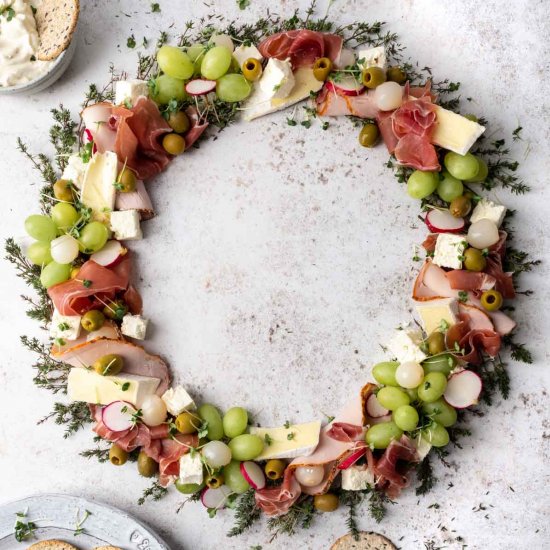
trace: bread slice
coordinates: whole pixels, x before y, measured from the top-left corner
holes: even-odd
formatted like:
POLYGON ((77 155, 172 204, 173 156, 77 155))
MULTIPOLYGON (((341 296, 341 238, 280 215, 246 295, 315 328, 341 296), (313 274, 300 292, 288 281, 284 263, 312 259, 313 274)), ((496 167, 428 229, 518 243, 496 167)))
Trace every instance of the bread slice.
POLYGON ((341 537, 331 546, 331 550, 397 550, 396 546, 387 538, 379 534, 372 532, 359 532, 358 541, 350 534, 341 537))
POLYGON ((69 45, 75 32, 79 13, 79 0, 42 0, 38 5, 35 16, 40 43, 37 53, 37 59, 47 61, 56 59, 69 45))
POLYGON ((49 540, 38 542, 30 546, 27 550, 78 550, 78 548, 70 544, 60 540, 51 539, 53 540, 49 540))

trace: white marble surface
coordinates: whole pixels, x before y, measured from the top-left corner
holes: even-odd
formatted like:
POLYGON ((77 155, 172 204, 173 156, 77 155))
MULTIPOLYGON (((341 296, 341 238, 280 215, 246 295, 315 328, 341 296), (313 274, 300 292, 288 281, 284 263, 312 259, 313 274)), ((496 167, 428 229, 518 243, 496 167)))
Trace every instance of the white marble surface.
MULTIPOLYGON (((226 405, 247 405, 259 422, 303 421, 337 410, 339 405, 366 380, 370 365, 382 357, 379 345, 411 309, 412 243, 421 241, 423 232, 416 222, 417 208, 382 165, 387 157, 383 147, 368 152, 356 146, 356 135, 347 122, 335 123, 324 133, 316 123, 310 130, 285 125, 285 114, 235 126, 178 161, 149 187, 159 216, 145 225, 145 240, 136 244, 141 289, 152 325, 149 348, 166 356, 179 379, 203 399, 226 405)), ((433 540, 436 547, 461 548, 455 537, 462 536, 468 549, 548 548, 550 537, 548 526, 549 439, 548 395, 549 272, 548 187, 549 161, 548 1, 441 1, 434 0, 336 1, 330 10, 335 20, 384 20, 400 34, 411 55, 440 75, 464 82, 463 96, 474 98, 466 110, 488 117, 507 133, 521 123, 525 140, 514 145, 515 154, 522 160, 521 174, 533 187, 532 193, 520 199, 498 190, 497 197, 516 211, 518 245, 546 261, 537 271, 522 278, 522 287, 535 289, 536 295, 518 300, 519 338, 535 352, 535 365, 511 364, 512 392, 507 402, 499 402, 472 425, 473 436, 451 454, 452 468, 436 467, 440 482, 432 493, 420 499, 408 490, 379 526, 362 510, 360 527, 385 533, 404 549, 416 549, 433 540), (488 510, 475 512, 480 503, 488 510)), ((124 508, 153 525, 179 549, 246 548, 258 544, 265 548, 325 549, 345 531, 343 511, 318 520, 314 529, 272 541, 264 526, 254 527, 244 538, 226 539, 231 514, 211 520, 198 505, 189 505, 177 516, 174 511, 180 499, 174 492, 161 502, 138 508, 136 501, 147 482, 136 475, 131 466, 118 469, 85 461, 77 453, 91 444, 88 430, 65 441, 60 427, 50 423, 37 428, 36 421, 49 412, 53 398, 32 385, 31 355, 20 348, 19 334, 41 334, 33 322, 26 318, 18 295, 26 290, 5 261, 0 263, 2 358, 0 365, 0 502, 37 492, 60 491, 95 498, 124 508)), ((201 2, 161 2, 161 15, 148 14, 149 2, 84 2, 78 53, 67 75, 54 87, 33 97, 0 98, 0 169, 3 197, 0 236, 21 235, 23 218, 35 209, 39 185, 35 172, 15 149, 15 136, 22 136, 37 152, 48 147, 49 109, 60 101, 75 111, 89 82, 103 82, 110 60, 119 68, 133 70, 136 54, 125 47, 127 36, 155 38, 159 29, 214 11, 252 21, 273 3, 252 0, 250 9, 240 13, 233 0, 219 1, 208 7, 201 2)), ((279 9, 288 15, 298 3, 281 2, 279 9)))

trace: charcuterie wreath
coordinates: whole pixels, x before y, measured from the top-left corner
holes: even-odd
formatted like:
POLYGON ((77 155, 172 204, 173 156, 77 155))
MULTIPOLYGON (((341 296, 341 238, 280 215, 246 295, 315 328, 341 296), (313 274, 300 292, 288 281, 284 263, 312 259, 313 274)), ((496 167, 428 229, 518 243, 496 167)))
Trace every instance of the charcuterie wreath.
MULTIPOLYGON (((90 86, 78 123, 64 106, 52 111, 55 121, 49 133, 56 152, 54 163, 45 154, 33 155, 19 139, 19 146, 46 180, 40 195, 41 213, 29 216, 24 223, 31 242, 6 241, 7 257, 39 297, 29 299, 29 316, 49 327, 49 342, 22 336, 23 345, 37 353, 35 384, 64 397, 49 416, 66 426, 65 437, 91 423, 97 446, 80 454, 117 467, 130 467, 153 481, 140 500, 161 498, 170 490, 182 492, 184 501, 199 501, 210 517, 232 508, 236 522, 228 535, 237 536, 265 515, 274 534, 309 527, 317 515, 349 506, 348 528, 356 534, 355 509, 366 501, 375 520, 382 520, 386 503, 394 501, 416 475, 418 495, 427 492, 434 482, 429 458, 445 458, 460 436, 468 435, 467 422, 499 392, 507 398, 510 383, 501 356, 506 345, 513 360, 532 361, 528 350, 513 341, 514 323, 507 303, 516 297, 517 275, 537 264, 510 245, 509 210, 483 194, 499 185, 517 195, 529 191, 516 174, 517 162, 511 160, 504 139, 487 138, 487 120, 470 114, 459 114, 458 83, 433 80, 429 71, 406 59, 395 35, 385 31, 382 24, 357 22, 340 27, 326 18, 314 19, 313 8, 286 20, 271 14, 252 25, 225 24, 218 16, 205 20, 199 30, 189 23, 182 35, 171 39, 163 32, 153 55, 140 55, 137 79, 114 73, 107 87, 90 86), (154 215, 146 183, 211 134, 211 127, 223 128, 239 118, 249 121, 302 102, 305 109, 292 110, 283 125, 326 128, 338 117, 347 117, 359 133, 356 153, 381 141, 391 155, 387 164, 411 198, 417 199, 429 233, 413 259, 419 267, 412 293, 418 320, 402 327, 387 341, 387 361, 372 366, 372 383, 357 377, 357 387, 336 418, 273 427, 251 425, 246 407, 236 406, 222 413, 214 404, 196 402, 182 385, 172 386, 168 364, 142 347, 147 327, 140 296, 131 281, 131 241, 142 237, 140 224, 154 215)), ((521 139, 519 127, 512 138, 521 139)))

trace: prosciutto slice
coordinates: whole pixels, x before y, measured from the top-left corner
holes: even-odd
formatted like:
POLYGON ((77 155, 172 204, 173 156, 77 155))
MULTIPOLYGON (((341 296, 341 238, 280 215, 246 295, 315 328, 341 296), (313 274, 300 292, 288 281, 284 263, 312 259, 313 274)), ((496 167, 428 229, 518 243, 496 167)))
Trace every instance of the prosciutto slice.
POLYGON ((438 171, 441 169, 435 148, 430 142, 429 138, 424 136, 420 136, 410 132, 398 140, 393 153, 399 164, 419 170, 426 171, 438 171))
POLYGON ((452 270, 446 273, 446 276, 452 289, 464 290, 473 292, 477 295, 481 294, 481 292, 495 288, 496 281, 495 277, 487 273, 481 272, 475 272, 464 270, 452 270))
POLYGON ((316 99, 316 107, 318 116, 338 116, 351 115, 363 118, 377 118, 379 111, 374 102, 372 92, 366 92, 356 96, 349 96, 341 95, 324 87, 318 95, 316 99))
POLYGON ((293 471, 288 468, 285 471, 282 484, 276 487, 271 487, 258 490, 255 493, 255 500, 258 507, 268 516, 275 516, 284 515, 297 500, 301 494, 301 486, 295 478, 293 471))
POLYGON ((458 323, 450 327, 446 335, 446 342, 448 347, 452 349, 457 344, 463 352, 455 355, 459 360, 474 364, 479 364, 482 359, 482 351, 494 358, 500 350, 501 344, 501 337, 494 329, 471 328, 472 324, 467 320, 458 323))
POLYGON ((186 150, 193 146, 196 141, 197 141, 207 128, 209 124, 207 120, 200 120, 200 118, 197 109, 191 106, 186 109, 186 111, 191 125, 184 137, 185 138, 186 150))
POLYGON ((175 477, 179 476, 180 471, 179 464, 179 459, 193 448, 198 447, 198 436, 195 434, 190 435, 178 434, 176 436, 162 440, 159 456, 159 484, 164 487, 168 486, 172 482, 175 477))

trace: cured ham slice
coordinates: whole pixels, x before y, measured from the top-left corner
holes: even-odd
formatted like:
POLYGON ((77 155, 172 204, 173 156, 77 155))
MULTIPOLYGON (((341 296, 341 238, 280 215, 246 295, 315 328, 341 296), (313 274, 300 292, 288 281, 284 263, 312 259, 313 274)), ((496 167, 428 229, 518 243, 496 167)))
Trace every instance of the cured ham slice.
POLYGON ((91 135, 95 146, 98 152, 103 153, 107 151, 115 151, 116 130, 108 123, 112 114, 113 104, 106 102, 101 102, 87 107, 82 111, 81 116, 86 129, 91 135))
POLYGON ((122 339, 122 334, 118 326, 112 321, 106 320, 101 329, 93 332, 87 332, 82 330, 79 337, 75 340, 65 341, 64 345, 59 345, 58 341, 54 341, 50 352, 53 357, 59 356, 69 349, 78 345, 104 337, 115 339, 122 339))
POLYGON ((483 291, 489 290, 494 288, 496 283, 496 278, 487 273, 481 272, 475 272, 464 270, 452 270, 446 273, 446 276, 452 289, 459 290, 471 291, 479 294, 483 291))
POLYGON ((190 449, 198 447, 198 437, 196 434, 190 435, 178 434, 171 438, 162 439, 160 443, 161 445, 158 461, 159 465, 159 484, 164 487, 168 486, 180 473, 179 462, 180 458, 190 451, 190 449))
POLYGON ((193 146, 196 141, 197 141, 207 128, 209 124, 207 120, 200 120, 198 112, 195 107, 190 106, 186 110, 186 114, 187 114, 191 124, 190 128, 186 133, 184 137, 185 139, 186 150, 193 146))
POLYGON ((268 516, 277 516, 285 514, 293 504, 297 501, 301 494, 301 486, 295 478, 292 469, 286 468, 282 484, 276 487, 260 489, 255 492, 255 500, 258 507, 268 516))
POLYGON ((450 327, 446 335, 446 343, 449 348, 454 348, 456 343, 464 352, 455 356, 462 361, 473 364, 479 364, 482 358, 481 351, 483 351, 492 357, 496 356, 500 350, 501 344, 501 337, 495 330, 470 328, 471 326, 469 319, 458 323, 450 327))
POLYGON ((318 116, 338 116, 351 115, 363 118, 375 118, 380 113, 373 100, 373 96, 372 92, 366 92, 356 96, 351 96, 341 95, 324 87, 316 99, 316 107, 318 116))
POLYGON ((334 422, 330 424, 330 429, 326 432, 327 436, 338 441, 351 443, 362 440, 364 435, 364 429, 362 425, 357 425, 341 422, 334 422))
POLYGON ((430 142, 429 138, 425 136, 420 136, 410 132, 398 140, 393 153, 399 164, 419 170, 426 171, 438 171, 441 169, 435 148, 430 142))
POLYGON ((142 180, 137 180, 135 190, 131 192, 117 193, 115 201, 115 206, 116 210, 139 210, 141 220, 147 220, 153 218, 155 215, 152 203, 142 180))

